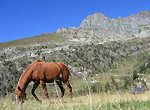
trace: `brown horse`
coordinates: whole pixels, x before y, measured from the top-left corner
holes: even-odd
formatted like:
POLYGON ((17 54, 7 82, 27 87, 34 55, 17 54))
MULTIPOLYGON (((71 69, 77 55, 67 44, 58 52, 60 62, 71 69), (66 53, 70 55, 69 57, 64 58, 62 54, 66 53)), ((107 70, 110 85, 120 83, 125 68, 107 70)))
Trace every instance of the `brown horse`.
POLYGON ((32 80, 34 83, 33 88, 31 92, 33 96, 34 96, 37 101, 42 102, 36 95, 35 92, 36 89, 40 83, 44 91, 45 96, 49 99, 48 92, 47 93, 46 83, 49 83, 56 82, 60 89, 62 94, 62 100, 63 102, 63 98, 65 90, 63 87, 63 86, 62 82, 66 84, 69 89, 70 97, 72 101, 72 88, 69 82, 69 76, 70 74, 68 69, 67 66, 60 62, 45 62, 40 60, 36 60, 31 64, 29 66, 21 76, 16 87, 15 86, 15 91, 16 99, 17 103, 23 103, 26 98, 26 94, 25 92, 28 85, 32 80))

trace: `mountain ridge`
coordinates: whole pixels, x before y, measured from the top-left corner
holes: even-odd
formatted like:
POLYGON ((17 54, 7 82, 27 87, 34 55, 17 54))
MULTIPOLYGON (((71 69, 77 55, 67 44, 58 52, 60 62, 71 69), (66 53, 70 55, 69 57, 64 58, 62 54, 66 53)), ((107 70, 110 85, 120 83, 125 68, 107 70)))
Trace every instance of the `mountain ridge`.
POLYGON ((95 13, 91 15, 88 15, 82 22, 78 28, 74 27, 69 27, 68 29, 62 28, 57 30, 56 33, 63 35, 64 37, 71 38, 75 37, 76 38, 80 40, 81 38, 85 38, 90 40, 88 41, 92 41, 91 37, 94 38, 96 37, 99 43, 104 42, 118 40, 124 40, 138 37, 142 38, 143 37, 149 37, 150 35, 150 11, 141 11, 136 15, 134 14, 128 17, 123 17, 125 18, 118 17, 118 19, 112 18, 107 17, 105 14, 101 13, 95 13))
POLYGON ((105 14, 101 13, 96 13, 89 15, 83 20, 78 28, 76 27, 69 27, 68 29, 62 28, 58 28, 58 30, 56 32, 52 33, 44 33, 38 36, 31 37, 23 39, 16 40, 3 43, 0 43, 0 49, 16 46, 23 46, 27 45, 27 46, 31 43, 34 45, 51 42, 53 39, 54 43, 56 39, 62 39, 60 40, 66 39, 64 40, 74 43, 81 44, 92 43, 90 42, 101 44, 105 42, 112 41, 122 40, 126 40, 134 38, 150 37, 150 11, 142 11, 137 14, 132 14, 131 16, 127 17, 122 17, 124 18, 118 17, 118 19, 112 18, 107 17, 105 14))

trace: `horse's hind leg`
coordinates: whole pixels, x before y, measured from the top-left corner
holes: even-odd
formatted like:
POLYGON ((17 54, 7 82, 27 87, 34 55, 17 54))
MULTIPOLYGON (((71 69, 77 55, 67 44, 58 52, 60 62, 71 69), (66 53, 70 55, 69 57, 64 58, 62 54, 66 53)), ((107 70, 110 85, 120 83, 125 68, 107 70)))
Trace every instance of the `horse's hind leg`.
POLYGON ((64 102, 63 98, 65 90, 61 81, 56 81, 56 82, 60 89, 62 94, 61 96, 62 100, 62 102, 64 102))
MULTIPOLYGON (((47 93, 46 83, 41 80, 40 79, 40 83, 44 91, 44 93, 47 99, 49 100, 48 91, 47 93)), ((50 101, 49 102, 50 104, 50 101)))
POLYGON ((66 84, 69 90, 69 93, 71 101, 72 101, 72 88, 68 80, 66 83, 66 84))
POLYGON ((42 103, 42 101, 36 96, 35 91, 38 86, 39 86, 39 82, 37 83, 35 82, 31 92, 33 96, 34 96, 36 100, 42 103))

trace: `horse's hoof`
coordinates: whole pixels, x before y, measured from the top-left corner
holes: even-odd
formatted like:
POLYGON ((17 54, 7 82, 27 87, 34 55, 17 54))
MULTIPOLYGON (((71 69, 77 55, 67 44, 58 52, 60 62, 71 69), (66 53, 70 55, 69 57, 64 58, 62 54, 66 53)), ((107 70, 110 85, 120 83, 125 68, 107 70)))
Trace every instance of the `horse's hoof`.
POLYGON ((62 97, 61 102, 62 103, 64 103, 64 99, 62 97))
POLYGON ((42 100, 38 100, 38 102, 42 103, 42 100))
POLYGON ((50 103, 47 105, 50 106, 50 103))

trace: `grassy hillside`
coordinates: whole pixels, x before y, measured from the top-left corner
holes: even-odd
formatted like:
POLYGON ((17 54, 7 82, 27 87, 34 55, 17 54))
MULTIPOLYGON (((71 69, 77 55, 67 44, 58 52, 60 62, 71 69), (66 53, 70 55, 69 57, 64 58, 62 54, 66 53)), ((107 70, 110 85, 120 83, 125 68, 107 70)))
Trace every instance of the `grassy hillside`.
POLYGON ((65 40, 65 38, 63 38, 57 34, 55 33, 44 33, 38 36, 35 36, 27 38, 21 39, 16 40, 2 43, 0 43, 0 49, 1 49, 14 46, 16 47, 17 46, 25 46, 38 44, 50 42, 55 42, 59 43, 60 42, 64 42, 65 40))

